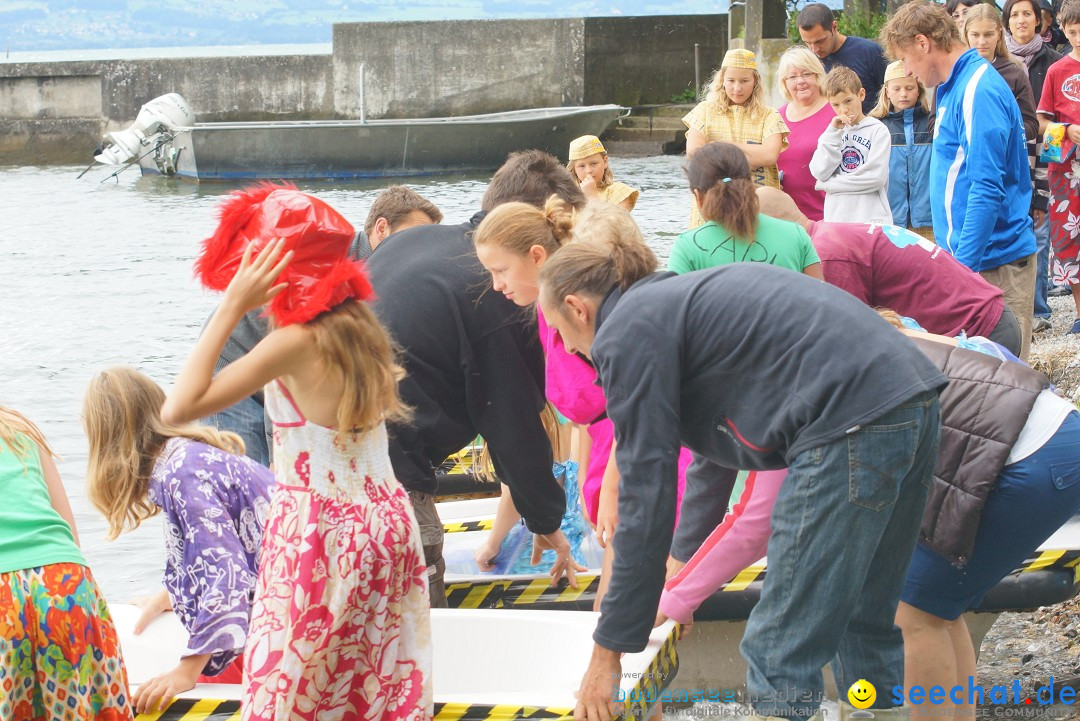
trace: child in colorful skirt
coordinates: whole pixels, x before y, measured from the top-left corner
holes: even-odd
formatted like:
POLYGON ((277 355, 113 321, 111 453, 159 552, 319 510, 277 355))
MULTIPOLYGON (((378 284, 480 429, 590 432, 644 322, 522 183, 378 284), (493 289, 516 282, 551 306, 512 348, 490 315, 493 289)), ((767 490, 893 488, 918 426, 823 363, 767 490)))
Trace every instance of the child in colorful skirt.
POLYGON ((132 718, 125 669, 108 607, 80 551, 72 512, 47 440, 34 424, 14 410, 0 407, 0 494, 6 501, 0 505, 0 721, 124 721, 132 718))
POLYGON ((101 372, 91 382, 84 399, 83 420, 90 447, 87 470, 88 498, 107 517, 110 540, 163 512, 166 555, 163 591, 138 603, 145 609, 134 630, 138 634, 154 616, 172 608, 190 635, 187 648, 175 669, 142 683, 131 697, 137 712, 151 712, 168 705, 176 694, 193 688, 199 679, 214 683, 240 683, 239 662, 248 633, 251 600, 254 593, 259 548, 274 479, 270 470, 245 456, 240 436, 205 426, 169 426, 159 419, 165 394, 152 379, 133 369, 120 367, 101 372))
POLYGON ((277 483, 268 515, 244 661, 243 720, 341 718, 421 721, 432 717, 431 648, 426 571, 419 529, 406 494, 392 473, 385 420, 408 418, 396 386, 401 374, 390 340, 367 303, 372 291, 361 264, 347 258, 355 231, 342 216, 326 204, 289 186, 262 185, 232 194, 222 206, 221 223, 200 253, 195 270, 204 286, 226 294, 178 376, 161 414, 166 423, 183 423, 232 405, 265 385, 265 405, 273 424, 273 462, 277 483), (274 330, 246 355, 214 375, 214 365, 233 327, 246 312, 265 305, 274 330))
POLYGON ((576 139, 570 143, 568 170, 579 183, 587 199, 591 200, 597 198, 620 205, 628 211, 633 211, 640 193, 638 189, 614 180, 606 150, 598 137, 587 134, 576 139))

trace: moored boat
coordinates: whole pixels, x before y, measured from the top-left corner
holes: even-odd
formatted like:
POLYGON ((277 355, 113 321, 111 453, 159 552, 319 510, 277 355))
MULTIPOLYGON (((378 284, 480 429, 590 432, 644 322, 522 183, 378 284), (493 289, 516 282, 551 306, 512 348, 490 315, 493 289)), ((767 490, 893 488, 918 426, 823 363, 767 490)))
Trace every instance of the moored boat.
POLYGON ((94 157, 104 164, 138 163, 144 174, 158 174, 198 180, 287 179, 341 179, 392 176, 400 177, 490 171, 499 167, 511 152, 536 148, 563 158, 571 141, 584 134, 600 135, 626 110, 618 105, 541 108, 455 117, 396 119, 225 122, 197 123, 183 98, 172 93, 145 104, 132 127, 106 135, 106 147, 94 157))

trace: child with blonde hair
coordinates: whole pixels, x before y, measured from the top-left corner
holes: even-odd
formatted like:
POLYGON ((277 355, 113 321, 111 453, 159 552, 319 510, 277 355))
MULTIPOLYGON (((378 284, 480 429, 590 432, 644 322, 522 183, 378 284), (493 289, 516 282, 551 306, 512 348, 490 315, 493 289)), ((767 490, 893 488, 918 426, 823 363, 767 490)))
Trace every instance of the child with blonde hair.
POLYGON ((907 75, 900 61, 895 61, 887 67, 882 88, 876 105, 869 115, 880 120, 891 135, 891 149, 889 161, 889 181, 887 195, 894 224, 904 226, 929 240, 934 241, 929 190, 929 177, 933 138, 933 117, 929 98, 925 88, 918 79, 907 75))
POLYGON ((243 455, 244 445, 238 435, 206 426, 165 424, 160 417, 165 394, 153 380, 132 368, 116 367, 94 376, 83 400, 83 425, 90 444, 87 468, 87 497, 107 518, 110 540, 162 512, 166 552, 163 591, 137 602, 144 610, 134 629, 138 634, 155 616, 172 609, 189 634, 188 646, 175 668, 140 685, 132 697, 137 713, 152 712, 167 706, 176 694, 193 688, 199 679, 214 683, 240 683, 240 660, 246 638, 258 564, 258 553, 274 478, 268 469, 243 455))
POLYGON ((196 273, 204 286, 226 294, 180 372, 161 412, 166 423, 184 423, 224 408, 263 387, 273 432, 276 487, 268 515, 244 661, 243 719, 317 719, 331 712, 346 718, 385 719, 427 718, 432 715, 431 646, 426 571, 419 529, 406 494, 394 476, 388 452, 386 420, 409 417, 397 391, 401 372, 389 337, 366 302, 373 294, 362 265, 346 257, 356 231, 334 208, 289 186, 262 185, 235 193, 223 204, 221 222, 196 261, 196 273), (247 354, 214 375, 214 365, 231 330, 246 312, 264 305, 275 329, 247 354))
POLYGON ((575 139, 570 145, 567 169, 575 180, 579 182, 586 199, 591 200, 597 198, 620 205, 629 211, 633 211, 640 193, 638 189, 614 180, 607 152, 600 139, 593 135, 586 135, 575 139))
POLYGON ((62 718, 83 721, 124 721, 132 719, 125 668, 108 608, 80 550, 73 515, 54 459, 54 454, 41 431, 18 411, 0 406, 0 494, 6 501, 0 505, 0 719, 62 718))
POLYGON ((839 65, 829 72, 825 80, 823 91, 837 114, 821 137, 809 167, 811 172, 818 179, 817 188, 825 191, 824 221, 841 222, 893 224, 888 195, 891 147, 890 133, 878 118, 865 116, 862 109, 866 93, 858 76, 850 69, 839 65))
MULTIPOLYGON (((781 153, 787 146, 788 127, 775 109, 767 106, 755 54, 745 49, 733 49, 726 53, 721 65, 710 81, 707 96, 682 119, 687 128, 687 157, 709 142, 720 141, 734 144, 746 155, 754 185, 781 188, 776 163, 781 153)), ((704 222, 695 203, 692 207, 690 228, 696 228, 704 222)))
MULTIPOLYGON (((477 257, 491 274, 494 291, 506 293, 519 307, 535 306, 541 344, 545 352, 545 389, 548 399, 556 409, 585 431, 582 443, 586 449, 578 461, 586 471, 581 485, 586 514, 595 529, 598 542, 605 548, 604 565, 597 601, 603 598, 612 557, 611 543, 618 520, 617 507, 619 475, 614 460, 614 429, 606 414, 606 399, 596 380, 596 371, 588 360, 579 355, 567 353, 561 337, 552 330, 537 304, 537 281, 541 268, 566 244, 586 233, 591 233, 599 243, 618 244, 620 235, 628 232, 640 240, 640 233, 628 213, 594 201, 580 212, 573 224, 567 206, 553 196, 542 210, 523 203, 509 203, 498 207, 485 218, 474 235, 477 257)), ((680 494, 691 455, 683 449, 680 459, 680 494)), ((494 547, 481 550, 489 556, 495 551, 494 547)))

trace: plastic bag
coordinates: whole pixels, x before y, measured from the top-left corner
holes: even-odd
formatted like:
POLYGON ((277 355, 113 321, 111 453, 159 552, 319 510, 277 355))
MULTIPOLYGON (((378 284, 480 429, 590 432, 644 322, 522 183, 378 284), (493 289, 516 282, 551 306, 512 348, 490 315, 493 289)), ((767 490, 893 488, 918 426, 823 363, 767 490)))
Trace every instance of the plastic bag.
POLYGON ((289 286, 269 303, 269 313, 279 326, 309 320, 349 298, 368 299, 373 293, 361 263, 349 260, 348 251, 355 234, 353 226, 339 213, 326 203, 287 184, 262 183, 233 193, 220 205, 220 223, 213 235, 205 240, 195 266, 196 276, 209 289, 223 291, 237 272, 245 249, 250 244, 254 246, 253 257, 270 242, 279 238, 285 240, 285 252, 294 251, 294 256, 277 281, 289 286))
POLYGON ((1068 161, 1075 151, 1075 145, 1067 136, 1067 124, 1053 122, 1048 124, 1040 148, 1039 160, 1045 162, 1064 163, 1068 161))

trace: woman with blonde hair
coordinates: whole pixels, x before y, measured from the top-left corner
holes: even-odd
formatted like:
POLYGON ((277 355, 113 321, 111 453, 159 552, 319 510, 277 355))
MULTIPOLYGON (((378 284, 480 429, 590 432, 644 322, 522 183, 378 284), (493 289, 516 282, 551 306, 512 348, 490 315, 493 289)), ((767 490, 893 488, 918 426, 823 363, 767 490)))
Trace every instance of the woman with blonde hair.
POLYGON ((108 607, 80 550, 73 514, 54 460, 54 454, 41 431, 18 411, 0 406, 0 493, 6 501, 0 505, 0 669, 1 687, 0 719, 68 718, 83 721, 129 721, 133 716, 128 696, 126 672, 108 607))
MULTIPOLYGON (((481 223, 473 237, 478 259, 491 274, 493 289, 504 294, 518 306, 529 307, 536 305, 538 277, 543 266, 571 240, 593 239, 597 242, 611 244, 620 243, 622 237, 631 237, 635 243, 644 243, 634 221, 623 209, 601 201, 591 201, 572 224, 568 207, 554 195, 542 210, 524 203, 507 203, 496 208, 481 223)), ((559 335, 552 330, 537 304, 536 309, 540 341, 545 353, 545 392, 550 403, 561 413, 584 430, 579 462, 584 470, 581 491, 587 517, 606 552, 596 608, 606 589, 612 555, 611 542, 618 519, 617 508, 619 474, 614 461, 614 435, 612 423, 606 416, 606 399, 596 380, 596 371, 585 357, 567 352, 559 335)), ((487 570, 502 538, 494 533, 490 543, 479 549, 477 559, 482 570, 487 570)), ((679 488, 683 487, 691 455, 685 450, 681 452, 679 488)), ((495 525, 505 534, 505 523, 495 525)))
MULTIPOLYGON (((787 146, 788 128, 778 112, 767 106, 755 54, 745 49, 734 49, 727 52, 720 67, 710 80, 707 96, 682 119, 687 128, 687 157, 709 142, 720 141, 734 144, 746 155, 754 185, 780 188, 777 160, 787 146)), ((704 222, 695 203, 692 207, 690 228, 696 228, 704 222)))
POLYGON ((821 136, 836 113, 820 89, 826 73, 820 60, 808 48, 799 46, 788 49, 780 58, 777 73, 779 87, 782 95, 788 101, 777 110, 789 129, 787 149, 781 153, 777 163, 781 176, 781 188, 795 201, 801 212, 813 221, 821 221, 823 217, 825 193, 815 189, 816 180, 809 170, 809 164, 821 136))
POLYGON ((1020 109, 1027 141, 1032 143, 1038 135, 1039 126, 1031 83, 1022 61, 1012 55, 1007 49, 1001 15, 997 8, 987 3, 980 3, 971 8, 964 17, 961 32, 962 39, 969 47, 974 49, 996 69, 1010 87, 1020 109))
POLYGON ((131 698, 138 712, 152 712, 167 705, 176 694, 190 689, 201 679, 218 683, 240 683, 239 659, 244 649, 257 570, 258 552, 274 477, 269 470, 243 455, 243 443, 236 434, 204 426, 167 424, 159 418, 166 394, 151 378, 131 368, 118 367, 105 370, 92 379, 84 398, 83 425, 90 444, 87 471, 88 498, 107 520, 110 540, 163 512, 166 558, 162 592, 136 602, 144 609, 135 629, 138 634, 153 617, 172 608, 190 635, 187 648, 175 668, 140 685, 131 698))

